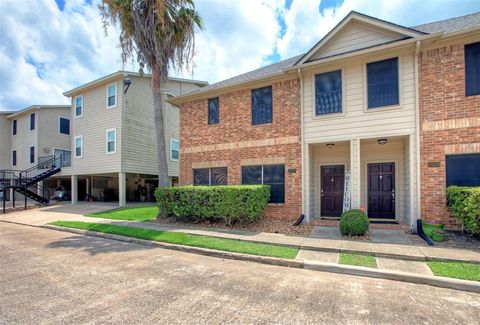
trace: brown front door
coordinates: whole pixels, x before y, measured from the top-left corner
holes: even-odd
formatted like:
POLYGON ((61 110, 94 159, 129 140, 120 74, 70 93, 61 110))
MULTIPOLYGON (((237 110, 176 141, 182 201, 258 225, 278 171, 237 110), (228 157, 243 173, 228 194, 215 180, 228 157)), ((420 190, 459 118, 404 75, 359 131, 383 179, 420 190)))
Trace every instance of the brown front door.
POLYGON ((338 217, 341 215, 343 206, 344 177, 344 165, 334 165, 332 166, 321 166, 321 215, 324 216, 338 217))
POLYGON ((374 164, 368 164, 368 216, 372 218, 395 218, 395 167, 394 163, 376 163, 374 164))

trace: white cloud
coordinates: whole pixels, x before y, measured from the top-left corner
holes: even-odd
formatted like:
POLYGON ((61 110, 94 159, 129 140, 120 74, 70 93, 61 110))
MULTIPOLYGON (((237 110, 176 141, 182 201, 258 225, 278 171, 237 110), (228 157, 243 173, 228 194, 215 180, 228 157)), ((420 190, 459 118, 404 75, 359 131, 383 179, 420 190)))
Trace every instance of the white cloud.
MULTIPOLYGON (((196 0, 196 6, 204 20, 206 29, 196 35, 197 48, 194 60, 194 78, 214 82, 269 64, 273 58, 285 59, 307 51, 351 10, 357 11, 407 26, 458 16, 480 10, 480 2, 471 0, 392 0, 386 1, 364 0, 344 0, 340 6, 319 12, 320 0, 293 0, 289 10, 285 9, 285 0, 196 0), (283 31, 279 16, 286 25, 283 31)), ((123 67, 118 46, 118 32, 110 27, 108 37, 105 36, 98 7, 99 0, 89 4, 84 0, 67 0, 64 10, 60 11, 54 0, 0 0, 0 110, 17 110, 33 104, 52 104, 69 102, 61 93, 119 69, 136 70, 135 65, 129 64, 123 67)), ((179 73, 187 78, 192 74, 179 73)))

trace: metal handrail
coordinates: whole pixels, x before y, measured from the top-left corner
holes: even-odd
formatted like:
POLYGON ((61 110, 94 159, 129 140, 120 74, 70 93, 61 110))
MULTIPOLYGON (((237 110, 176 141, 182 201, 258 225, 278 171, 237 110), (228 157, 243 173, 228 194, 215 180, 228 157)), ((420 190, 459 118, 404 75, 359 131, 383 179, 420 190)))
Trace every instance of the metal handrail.
POLYGON ((19 175, 20 183, 25 183, 29 180, 38 175, 45 172, 43 169, 51 169, 56 168, 61 166, 62 162, 62 156, 58 157, 53 157, 37 165, 25 170, 20 172, 19 175), (41 167, 45 166, 48 168, 43 168, 41 167), (32 173, 35 172, 35 174, 32 173))

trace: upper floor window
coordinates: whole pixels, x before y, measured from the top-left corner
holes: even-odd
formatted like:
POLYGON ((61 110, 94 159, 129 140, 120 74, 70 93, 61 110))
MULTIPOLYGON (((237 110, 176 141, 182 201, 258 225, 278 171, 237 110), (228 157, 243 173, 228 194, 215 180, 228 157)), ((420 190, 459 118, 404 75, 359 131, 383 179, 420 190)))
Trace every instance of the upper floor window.
POLYGON ((62 117, 59 117, 59 133, 62 134, 69 135, 70 133, 70 120, 66 118, 62 117))
POLYGON ((315 75, 315 93, 316 111, 316 115, 321 115, 338 113, 342 113, 342 81, 341 70, 336 70, 338 71, 334 71, 315 75))
POLYGON ((251 90, 252 98, 252 125, 264 124, 268 123, 272 123, 272 86, 265 87, 251 90))
POLYGON ((480 95, 480 42, 465 45, 465 80, 466 96, 471 96, 480 95))
POLYGON ((33 164, 35 161, 35 148, 34 146, 30 146, 29 155, 29 159, 30 157, 29 162, 33 164))
POLYGON ((77 158, 81 158, 83 155, 83 136, 80 135, 80 136, 75 137, 75 157, 77 158))
POLYGON ((77 96, 75 99, 75 117, 79 117, 83 116, 83 96, 77 96))
POLYGON ((193 172, 194 185, 198 186, 199 185, 211 186, 218 185, 227 185, 227 167, 217 167, 215 168, 208 168, 194 169, 193 172))
POLYGON ((174 161, 178 161, 179 159, 179 141, 176 139, 170 139, 170 159, 174 161))
POLYGON ((367 88, 368 108, 374 108, 395 105, 399 105, 399 83, 398 62, 398 58, 384 60, 370 63, 367 64, 367 88))
POLYGON ((114 128, 112 129, 110 129, 106 130, 106 141, 107 153, 116 153, 116 129, 114 128))
POLYGON ((30 130, 35 130, 35 113, 31 113, 30 116, 30 130))
POLYGON ((16 166, 17 164, 17 157, 16 152, 17 154, 16 150, 13 150, 12 153, 12 166, 16 166))
POLYGON ((208 99, 208 124, 215 124, 219 123, 219 97, 214 98, 208 99))
POLYGON ((107 108, 112 108, 116 106, 117 105, 116 101, 117 97, 117 86, 115 82, 114 84, 108 85, 107 88, 107 108))
POLYGON ((285 203, 285 165, 261 165, 259 166, 242 166, 242 184, 262 184, 270 186, 270 198, 269 203, 285 203))
POLYGON ((16 135, 17 133, 17 120, 13 120, 12 123, 12 135, 16 135))

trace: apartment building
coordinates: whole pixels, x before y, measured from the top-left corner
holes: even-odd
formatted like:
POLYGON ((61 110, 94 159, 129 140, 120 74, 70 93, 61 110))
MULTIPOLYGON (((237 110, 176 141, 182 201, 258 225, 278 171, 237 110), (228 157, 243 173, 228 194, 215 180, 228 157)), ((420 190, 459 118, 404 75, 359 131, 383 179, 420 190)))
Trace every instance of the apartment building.
MULTIPOLYGON (((2 185, 12 185, 12 179, 20 177, 20 171, 23 177, 33 177, 52 167, 54 157, 63 158, 59 165, 66 166, 70 164, 70 157, 63 154, 70 149, 70 107, 62 105, 34 105, 16 112, 2 112, 0 116, 1 148, 0 161, 1 179, 2 185)), ((55 186, 43 192, 43 179, 28 187, 33 193, 40 193, 47 198, 53 193, 55 186)), ((13 197, 13 191, 9 191, 8 199, 13 197)), ((18 199, 22 197, 19 192, 18 199)))
MULTIPOLYGON (((450 113, 441 105, 432 105, 433 99, 422 95, 430 85, 418 85, 429 78, 441 78, 440 87, 450 87, 450 75, 441 58, 433 59, 437 52, 442 54, 456 48, 442 49, 447 43, 465 37, 457 46, 459 51, 450 64, 458 73, 455 79, 457 89, 463 89, 463 45, 480 41, 480 13, 413 27, 405 27, 352 11, 307 53, 246 73, 171 99, 172 103, 180 107, 180 138, 182 145, 180 153, 180 183, 184 185, 253 184, 271 185, 271 199, 266 214, 270 217, 292 220, 304 213, 307 222, 338 217, 346 206, 364 209, 372 220, 404 224, 414 227, 417 217, 429 218, 434 211, 427 201, 420 201, 421 181, 426 185, 434 176, 425 174, 425 156, 431 148, 424 130, 439 128, 436 124, 424 124, 437 110, 435 120, 456 114, 473 120, 454 122, 468 129, 469 136, 461 141, 454 138, 457 131, 438 148, 443 154, 460 143, 466 143, 460 150, 477 153, 478 131, 472 127, 479 119, 478 100, 462 97, 449 110, 466 109, 461 113, 450 113)), ((478 79, 478 55, 472 72, 478 79)), ((453 97, 446 91, 442 95, 446 103, 453 97)), ((445 193, 443 182, 435 191, 445 193)), ((431 204, 444 205, 439 209, 446 211, 444 201, 431 204)))
MULTIPOLYGON (((153 191, 158 185, 158 159, 152 95, 150 85, 150 76, 131 72, 119 71, 63 93, 71 99, 70 115, 72 120, 72 133, 71 137, 72 165, 63 169, 57 176, 70 182, 72 203, 87 199, 103 201, 118 201, 120 206, 125 206, 127 201, 154 201, 153 191)), ((179 109, 164 101, 165 109, 164 113, 165 135, 167 150, 168 174, 172 185, 178 184, 178 171, 180 139, 179 134, 179 109)), ((169 78, 164 87, 164 99, 184 94, 206 85, 206 82, 173 78, 169 78)))

